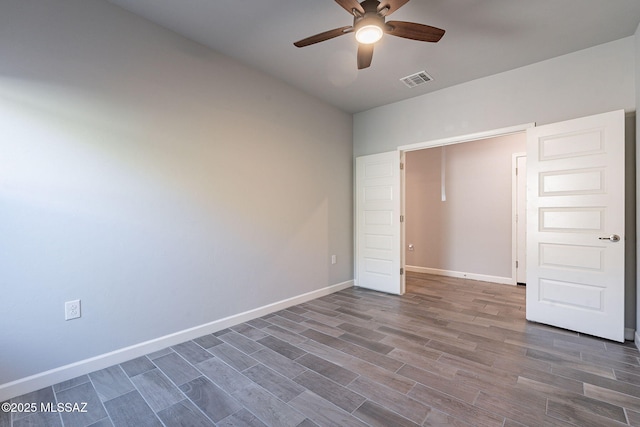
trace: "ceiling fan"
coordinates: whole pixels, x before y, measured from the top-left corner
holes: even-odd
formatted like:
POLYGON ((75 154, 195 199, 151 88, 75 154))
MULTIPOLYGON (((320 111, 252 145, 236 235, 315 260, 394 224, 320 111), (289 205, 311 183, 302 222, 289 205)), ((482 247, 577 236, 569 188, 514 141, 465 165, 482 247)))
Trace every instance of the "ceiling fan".
POLYGON ((371 66, 374 44, 381 39, 384 33, 399 37, 426 42, 438 42, 444 34, 445 30, 430 26, 416 23, 400 21, 391 21, 385 22, 385 18, 408 2, 410 0, 365 0, 361 2, 354 0, 334 0, 354 17, 353 25, 337 28, 308 37, 294 43, 295 47, 303 47, 324 41, 349 33, 355 32, 355 37, 359 44, 357 55, 357 61, 358 69, 363 69, 371 66))

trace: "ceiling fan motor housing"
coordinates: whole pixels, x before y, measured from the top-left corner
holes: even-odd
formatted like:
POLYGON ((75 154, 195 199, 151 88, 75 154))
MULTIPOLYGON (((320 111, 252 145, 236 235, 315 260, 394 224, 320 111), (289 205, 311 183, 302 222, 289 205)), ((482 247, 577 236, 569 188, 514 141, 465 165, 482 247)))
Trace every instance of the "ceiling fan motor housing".
POLYGON ((385 28, 385 19, 383 14, 379 13, 378 8, 380 2, 376 0, 366 0, 361 3, 361 5, 364 10, 364 14, 356 9, 353 9, 354 19, 353 27, 358 41, 362 43, 368 43, 361 40, 359 36, 360 30, 365 29, 365 27, 374 29, 378 28, 379 34, 378 40, 381 36, 385 28))

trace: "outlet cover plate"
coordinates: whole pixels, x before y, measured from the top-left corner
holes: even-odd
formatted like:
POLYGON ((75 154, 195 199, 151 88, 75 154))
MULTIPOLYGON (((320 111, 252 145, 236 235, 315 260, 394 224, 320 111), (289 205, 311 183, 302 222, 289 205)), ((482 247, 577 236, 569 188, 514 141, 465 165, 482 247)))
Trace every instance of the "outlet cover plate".
POLYGON ((65 302, 65 320, 70 320, 75 319, 81 317, 81 302, 78 298, 78 300, 74 300, 65 302))

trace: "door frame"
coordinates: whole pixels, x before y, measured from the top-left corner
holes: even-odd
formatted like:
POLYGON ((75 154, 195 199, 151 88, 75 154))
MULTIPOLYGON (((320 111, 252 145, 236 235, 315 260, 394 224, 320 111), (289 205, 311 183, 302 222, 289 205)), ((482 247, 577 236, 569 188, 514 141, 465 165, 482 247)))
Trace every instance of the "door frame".
MULTIPOLYGON (((527 154, 526 152, 519 152, 517 153, 513 153, 512 158, 512 273, 513 285, 517 285, 517 272, 516 263, 518 260, 517 250, 518 252, 518 221, 521 219, 517 217, 518 213, 518 207, 517 190, 518 178, 523 179, 522 174, 517 173, 517 166, 518 158, 524 157, 526 160, 527 154)), ((526 174, 524 177, 526 183, 526 174)), ((525 252, 526 250, 526 244, 525 246, 525 252)))
POLYGON ((402 220, 400 222, 400 266, 402 270, 402 274, 400 276, 400 294, 403 295, 406 291, 406 274, 407 272, 405 267, 406 259, 406 242, 405 238, 406 218, 405 214, 406 198, 405 181, 406 167, 405 169, 406 161, 405 151, 398 150, 400 159, 400 212, 402 220))
MULTIPOLYGON (((462 143, 491 138, 505 136, 512 134, 524 132, 536 126, 536 122, 532 122, 513 126, 486 131, 463 135, 411 144, 396 147, 400 153, 400 157, 403 164, 405 163, 405 153, 418 150, 462 143)), ((405 259, 405 244, 406 240, 405 231, 405 221, 401 225, 401 234, 400 238, 401 246, 401 265, 405 270, 405 274, 402 275, 402 289, 404 293, 406 272, 405 259)), ((405 171, 404 167, 401 171, 401 215, 406 216, 405 205, 405 171)), ((514 285, 517 279, 515 269, 515 241, 512 245, 512 279, 514 285)))

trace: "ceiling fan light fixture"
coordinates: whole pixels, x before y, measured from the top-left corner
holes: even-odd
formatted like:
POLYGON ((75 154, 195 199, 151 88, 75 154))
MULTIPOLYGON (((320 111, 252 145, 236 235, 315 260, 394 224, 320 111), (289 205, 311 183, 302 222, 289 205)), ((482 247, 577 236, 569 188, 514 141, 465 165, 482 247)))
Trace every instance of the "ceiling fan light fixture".
POLYGON ((358 43, 357 58, 357 65, 359 70, 367 68, 371 65, 375 43, 381 40, 385 33, 392 36, 426 42, 438 42, 444 34, 445 30, 418 23, 399 21, 385 21, 388 16, 411 0, 334 0, 353 17, 353 25, 351 26, 337 28, 294 42, 295 47, 304 47, 331 39, 349 33, 354 33, 358 43))
POLYGON ((360 26, 356 32, 355 37, 358 42, 364 44, 371 44, 375 43, 381 39, 384 33, 382 29, 378 24, 373 23, 360 26))

